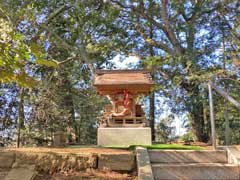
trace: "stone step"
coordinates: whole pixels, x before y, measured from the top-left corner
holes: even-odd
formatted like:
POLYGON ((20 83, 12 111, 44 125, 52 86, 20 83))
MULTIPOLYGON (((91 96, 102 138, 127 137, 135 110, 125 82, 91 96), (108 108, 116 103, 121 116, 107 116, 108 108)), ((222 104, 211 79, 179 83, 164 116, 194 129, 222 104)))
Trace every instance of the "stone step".
POLYGON ((239 168, 238 166, 233 164, 211 163, 155 163, 157 164, 152 164, 152 168, 155 180, 180 180, 178 179, 185 180, 234 180, 238 180, 240 179, 239 168))
POLYGON ((107 169, 115 171, 132 171, 134 167, 135 161, 134 154, 129 152, 123 152, 125 153, 109 154, 99 154, 98 159, 98 168, 101 169, 107 169))
POLYGON ((0 152, 0 168, 11 168, 15 160, 15 153, 11 152, 0 152))
POLYGON ((215 151, 211 150, 161 150, 163 151, 155 150, 148 150, 149 155, 151 163, 228 163, 228 161, 227 152, 223 150, 219 150, 215 151))

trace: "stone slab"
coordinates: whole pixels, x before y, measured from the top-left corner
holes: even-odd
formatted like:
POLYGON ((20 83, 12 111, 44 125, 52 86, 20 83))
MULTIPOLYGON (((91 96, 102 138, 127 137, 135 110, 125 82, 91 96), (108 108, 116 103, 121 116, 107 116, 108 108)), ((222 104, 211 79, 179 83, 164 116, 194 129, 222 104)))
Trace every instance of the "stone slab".
POLYGON ((228 163, 230 163, 240 165, 240 151, 235 147, 226 147, 226 148, 228 155, 228 163))
POLYGON ((149 150, 150 161, 153 163, 228 163, 228 161, 227 152, 222 150, 212 151, 214 150, 166 150, 162 151, 156 150, 149 150))
POLYGON ((0 169, 0 180, 4 180, 5 177, 8 173, 9 169, 7 169, 3 168, 5 169, 0 169))
POLYGON ((100 154, 98 157, 98 168, 101 169, 107 169, 117 171, 131 171, 134 169, 135 165, 135 158, 133 154, 134 153, 128 152, 130 153, 125 153, 119 154, 121 153, 115 154, 100 154))
POLYGON ((230 164, 212 163, 162 163, 160 164, 152 164, 152 167, 154 175, 155 180, 178 180, 180 179, 195 180, 239 180, 239 170, 237 165, 230 164))
POLYGON ((36 173, 34 169, 34 166, 27 166, 23 167, 20 167, 11 169, 7 175, 4 180, 33 180, 36 175, 36 173))
POLYGON ((15 159, 15 153, 11 152, 0 152, 0 168, 11 168, 13 163, 14 163, 15 159))
POLYGON ((151 139, 151 129, 147 127, 139 127, 137 128, 98 128, 98 145, 101 146, 120 146, 139 145, 150 145, 152 144, 151 139))
POLYGON ((142 147, 137 147, 136 150, 137 167, 138 171, 138 179, 141 180, 154 180, 154 178, 151 166, 150 160, 147 149, 142 147))

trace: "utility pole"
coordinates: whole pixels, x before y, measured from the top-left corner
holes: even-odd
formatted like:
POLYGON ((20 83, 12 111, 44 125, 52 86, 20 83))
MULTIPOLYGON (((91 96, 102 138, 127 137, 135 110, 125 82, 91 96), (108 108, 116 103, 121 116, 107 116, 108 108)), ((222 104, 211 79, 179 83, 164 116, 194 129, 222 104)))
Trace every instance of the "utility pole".
POLYGON ((208 83, 209 97, 209 101, 210 113, 211 129, 211 138, 213 149, 216 150, 216 138, 215 129, 215 125, 214 110, 213 104, 212 89, 211 82, 208 83))

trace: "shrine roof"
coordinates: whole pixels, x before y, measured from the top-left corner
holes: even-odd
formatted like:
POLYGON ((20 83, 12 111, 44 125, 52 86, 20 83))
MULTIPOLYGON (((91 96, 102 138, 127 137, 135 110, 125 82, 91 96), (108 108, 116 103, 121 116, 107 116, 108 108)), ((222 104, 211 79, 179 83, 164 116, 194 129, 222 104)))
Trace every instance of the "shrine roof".
POLYGON ((151 86, 155 83, 152 80, 151 76, 149 71, 145 70, 97 70, 94 82, 94 86, 106 86, 129 85, 136 85, 134 86, 140 85, 144 85, 151 86))

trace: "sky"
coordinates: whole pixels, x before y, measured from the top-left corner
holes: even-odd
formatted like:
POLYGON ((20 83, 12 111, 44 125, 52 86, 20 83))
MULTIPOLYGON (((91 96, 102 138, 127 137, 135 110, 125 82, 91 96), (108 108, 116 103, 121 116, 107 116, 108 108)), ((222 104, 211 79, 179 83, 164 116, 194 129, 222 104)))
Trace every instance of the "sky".
POLYGON ((128 68, 132 65, 138 65, 140 61, 141 60, 137 57, 135 56, 131 56, 124 58, 126 59, 121 60, 121 55, 120 54, 116 55, 112 60, 109 61, 115 64, 117 70, 118 69, 130 69, 128 68))
MULTIPOLYGON (((129 69, 133 66, 135 66, 139 64, 140 60, 139 58, 135 56, 131 56, 124 58, 122 58, 120 54, 118 54, 111 60, 109 61, 115 64, 116 69, 129 69)), ((161 97, 157 95, 155 97, 156 102, 158 99, 157 108, 163 109, 160 111, 162 112, 160 116, 156 116, 156 122, 159 122, 159 120, 166 117, 171 114, 171 112, 170 107, 166 104, 164 102, 164 97, 161 97)), ((174 123, 171 125, 176 127, 176 135, 183 135, 186 131, 186 129, 182 128, 182 121, 188 116, 185 114, 181 115, 175 115, 174 123)), ((145 104, 145 106, 148 106, 148 104, 145 104)))

